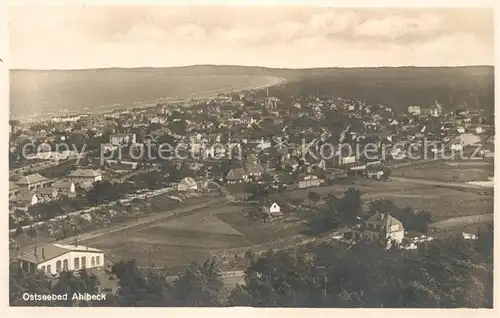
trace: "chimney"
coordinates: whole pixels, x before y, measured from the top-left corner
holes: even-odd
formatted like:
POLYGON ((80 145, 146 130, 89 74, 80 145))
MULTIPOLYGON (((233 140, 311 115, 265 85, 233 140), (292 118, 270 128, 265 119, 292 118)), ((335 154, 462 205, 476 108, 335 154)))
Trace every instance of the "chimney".
POLYGON ((385 211, 383 215, 383 231, 384 237, 387 237, 388 234, 390 229, 388 227, 388 219, 389 215, 388 211, 385 211))
POLYGON ((75 237, 74 242, 75 247, 77 247, 78 246, 77 241, 77 237, 76 239, 75 237))
POLYGON ((41 249, 42 255, 42 259, 45 259, 44 250, 44 248, 41 249))
POLYGON ((34 255, 36 258, 37 254, 37 249, 35 245, 34 247, 34 255))

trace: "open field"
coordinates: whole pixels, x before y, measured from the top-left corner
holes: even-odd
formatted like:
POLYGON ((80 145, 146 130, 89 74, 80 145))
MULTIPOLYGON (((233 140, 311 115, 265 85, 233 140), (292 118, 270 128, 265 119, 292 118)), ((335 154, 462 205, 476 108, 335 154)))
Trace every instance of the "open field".
POLYGON ((313 191, 322 195, 331 194, 338 196, 342 196, 345 191, 350 187, 357 187, 361 192, 362 198, 364 202, 379 199, 390 199, 400 206, 410 206, 417 209, 424 209, 429 211, 433 216, 434 222, 449 218, 455 217, 489 213, 493 213, 493 193, 485 195, 479 193, 492 190, 479 191, 476 189, 456 189, 440 186, 402 182, 381 182, 377 181, 360 179, 349 185, 333 185, 321 187, 313 187, 305 189, 299 189, 287 192, 282 195, 293 199, 301 198, 306 204, 308 201, 308 192, 313 191))
POLYGON ((216 249, 238 247, 252 244, 241 233, 211 214, 218 212, 231 210, 235 213, 240 207, 211 207, 177 216, 124 231, 117 232, 109 235, 104 235, 92 241, 92 246, 106 250, 110 262, 118 260, 135 258, 140 266, 148 266, 152 264, 158 266, 166 266, 174 272, 193 261, 202 261, 209 257, 211 251, 216 249))
MULTIPOLYGON (((303 234, 308 227, 296 218, 288 217, 280 221, 268 223, 252 222, 245 217, 247 206, 226 203, 218 206, 210 206, 155 220, 123 230, 119 230, 109 233, 104 232, 89 241, 92 246, 106 251, 108 261, 112 262, 117 260, 135 258, 140 266, 166 266, 171 273, 176 273, 192 261, 202 261, 213 255, 223 255, 225 250, 231 251, 243 249, 251 246, 293 239, 303 234)), ((330 194, 341 196, 348 188, 353 187, 360 189, 364 203, 377 199, 390 199, 400 206, 409 206, 430 211, 433 216, 433 223, 452 218, 489 214, 493 213, 493 197, 473 189, 453 189, 445 186, 393 181, 383 182, 366 179, 360 179, 348 183, 302 189, 297 189, 277 194, 280 198, 300 198, 307 204, 308 191, 314 191, 323 195, 330 194)))
POLYGON ((487 230, 488 228, 493 226, 492 215, 490 219, 486 216, 480 218, 480 222, 472 223, 462 222, 462 224, 453 224, 453 226, 444 227, 444 226, 439 227, 435 227, 432 229, 433 233, 433 236, 446 237, 461 235, 463 232, 468 233, 476 234, 481 231, 487 230))
POLYGON ((238 213, 227 212, 225 213, 219 213, 215 216, 237 230, 249 241, 253 244, 262 244, 271 242, 282 239, 288 238, 301 233, 306 229, 306 225, 300 222, 296 219, 290 219, 286 218, 282 220, 265 224, 250 220, 245 217, 244 212, 238 213))
POLYGON ((429 163, 424 165, 392 169, 392 176, 403 176, 409 178, 413 178, 430 179, 444 181, 466 182, 475 181, 486 181, 489 177, 493 176, 494 170, 493 164, 482 161, 441 161, 429 163))

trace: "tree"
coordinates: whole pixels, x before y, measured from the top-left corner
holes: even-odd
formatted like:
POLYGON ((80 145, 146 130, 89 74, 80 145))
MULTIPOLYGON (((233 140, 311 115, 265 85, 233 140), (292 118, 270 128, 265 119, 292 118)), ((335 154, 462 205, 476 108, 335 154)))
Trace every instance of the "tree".
POLYGON ((269 193, 265 186, 264 186, 260 184, 255 184, 251 183, 247 185, 246 189, 246 193, 248 193, 247 201, 261 200, 269 195, 269 193))
POLYGON ((16 229, 15 233, 15 237, 17 237, 23 233, 23 229, 22 226, 18 226, 16 229))
POLYGON ((311 207, 311 202, 313 202, 315 204, 320 201, 321 197, 318 193, 311 191, 309 192, 308 193, 309 204, 311 207))
POLYGON ((459 237, 426 243, 417 250, 408 252, 395 249, 388 249, 375 242, 361 242, 353 246, 341 244, 322 244, 309 247, 308 253, 312 258, 303 258, 304 253, 298 254, 282 251, 274 252, 270 251, 257 258, 253 258, 245 273, 245 285, 235 288, 229 298, 229 304, 240 306, 285 307, 335 307, 402 308, 406 307, 423 308, 492 307, 492 296, 492 262, 481 255, 479 246, 475 243, 459 237))
POLYGON ((23 300, 23 293, 38 294, 51 294, 51 282, 46 278, 44 274, 39 272, 32 274, 27 273, 23 271, 17 262, 15 262, 10 264, 9 275, 9 304, 12 306, 52 306, 55 304, 50 301, 42 300, 43 301, 33 300, 23 300))
POLYGON ((362 215, 363 211, 362 210, 362 205, 361 194, 359 190, 355 188, 350 188, 344 193, 344 197, 341 199, 339 209, 342 215, 343 221, 348 224, 352 224, 356 222, 358 218, 362 215))
POLYGON ((195 263, 190 264, 180 276, 173 282, 172 295, 174 302, 176 306, 194 307, 206 307, 217 306, 221 304, 220 295, 223 285, 222 281, 220 277, 221 274, 219 265, 214 258, 201 264, 195 263))
POLYGON ((86 196, 89 203, 93 205, 98 205, 100 204, 118 200, 121 196, 120 189, 114 184, 108 181, 97 181, 92 188, 88 191, 86 196))
POLYGON ((119 282, 119 287, 117 293, 119 305, 124 306, 150 307, 165 306, 169 306, 172 304, 168 293, 169 285, 166 281, 165 278, 151 272, 146 275, 137 267, 135 260, 131 260, 127 261, 121 261, 112 265, 112 272, 117 275, 119 282))
POLYGON ((98 287, 99 282, 96 276, 87 272, 85 269, 76 272, 72 271, 64 271, 59 273, 58 281, 57 282, 52 289, 52 292, 56 294, 67 294, 69 298, 61 303, 64 306, 81 306, 86 307, 90 305, 90 303, 86 301, 73 301, 72 297, 74 293, 81 293, 96 294, 98 290, 97 285, 98 287))

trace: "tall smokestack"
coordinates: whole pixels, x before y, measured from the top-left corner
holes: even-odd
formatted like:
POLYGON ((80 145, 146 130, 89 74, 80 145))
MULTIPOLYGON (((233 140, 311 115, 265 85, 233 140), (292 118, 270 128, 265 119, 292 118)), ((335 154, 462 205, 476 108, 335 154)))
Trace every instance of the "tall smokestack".
POLYGON ((42 258, 45 259, 44 250, 44 248, 41 249, 42 254, 42 258))

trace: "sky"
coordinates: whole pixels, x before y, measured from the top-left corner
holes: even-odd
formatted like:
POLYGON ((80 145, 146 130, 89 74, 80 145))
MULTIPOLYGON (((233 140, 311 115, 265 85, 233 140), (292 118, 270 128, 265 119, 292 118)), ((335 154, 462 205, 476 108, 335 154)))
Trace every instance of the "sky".
POLYGON ((494 65, 493 44, 493 9, 458 9, 358 9, 317 7, 219 7, 211 6, 171 7, 137 6, 129 7, 123 6, 34 6, 14 7, 9 9, 9 68, 38 69, 74 69, 120 67, 157 67, 206 64, 262 66, 284 68, 392 66, 423 66, 494 65))

